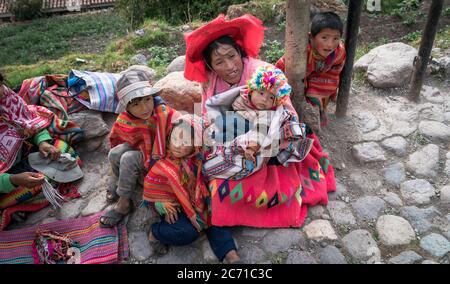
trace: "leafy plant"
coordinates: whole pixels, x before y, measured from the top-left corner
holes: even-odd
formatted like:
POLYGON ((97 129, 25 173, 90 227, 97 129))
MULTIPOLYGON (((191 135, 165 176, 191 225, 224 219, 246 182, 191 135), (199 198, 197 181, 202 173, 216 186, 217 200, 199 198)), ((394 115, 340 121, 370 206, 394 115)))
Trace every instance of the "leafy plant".
POLYGON ((160 46, 154 46, 148 49, 151 59, 149 65, 152 67, 162 66, 166 66, 168 64, 174 59, 178 56, 176 52, 173 48, 169 48, 160 46))
POLYGON ((9 8, 10 12, 14 15, 17 20, 29 20, 33 19, 42 15, 42 10, 41 12, 42 4, 43 0, 15 0, 17 1, 12 1, 9 8))
POLYGON ((265 61, 275 64, 277 60, 281 58, 284 55, 285 51, 284 47, 282 45, 279 41, 275 40, 271 41, 268 41, 263 44, 263 48, 265 48, 265 61))
POLYGON ((395 9, 392 10, 391 14, 395 15, 403 19, 403 24, 410 26, 414 24, 419 15, 420 1, 421 0, 402 0, 401 2, 397 4, 395 9))

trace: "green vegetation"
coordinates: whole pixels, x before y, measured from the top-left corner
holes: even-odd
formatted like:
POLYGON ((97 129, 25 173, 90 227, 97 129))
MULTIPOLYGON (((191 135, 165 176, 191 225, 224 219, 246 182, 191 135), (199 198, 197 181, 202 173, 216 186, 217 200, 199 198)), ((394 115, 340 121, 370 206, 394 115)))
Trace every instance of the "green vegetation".
POLYGON ((0 44, 1 48, 0 57, 0 66, 16 64, 34 64, 42 60, 50 60, 59 58, 81 49, 82 45, 89 45, 91 40, 99 40, 105 37, 108 41, 112 38, 121 36, 125 34, 124 23, 119 17, 112 13, 98 13, 100 14, 76 15, 40 19, 30 22, 12 25, 8 25, 0 29, 0 44))
POLYGON ((118 0, 117 7, 120 14, 133 29, 140 25, 146 18, 159 19, 166 21, 172 24, 180 24, 193 21, 194 20, 209 20, 216 17, 219 13, 226 13, 228 6, 246 2, 245 0, 189 0, 185 1, 173 0, 118 0))
POLYGON ((264 42, 262 48, 266 50, 265 51, 263 55, 263 60, 264 60, 270 63, 275 64, 277 60, 281 58, 284 54, 285 53, 285 49, 279 41, 275 40, 272 41, 270 41, 264 42))
MULTIPOLYGON (((434 47, 443 49, 447 49, 450 48, 450 25, 447 25, 446 27, 439 29, 436 35, 435 41, 434 43, 434 47)), ((419 49, 422 33, 421 29, 408 34, 402 37, 402 40, 406 41, 409 44, 419 49)))

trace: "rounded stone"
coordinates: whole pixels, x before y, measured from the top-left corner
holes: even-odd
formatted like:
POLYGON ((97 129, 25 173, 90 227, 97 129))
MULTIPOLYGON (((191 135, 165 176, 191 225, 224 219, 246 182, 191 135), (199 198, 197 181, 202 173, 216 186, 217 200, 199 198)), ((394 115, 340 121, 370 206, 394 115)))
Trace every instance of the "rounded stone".
POLYGON ((342 241, 344 246, 349 253, 355 258, 359 260, 367 260, 372 257, 375 251, 379 251, 376 242, 368 231, 364 230, 355 230, 343 237, 342 241))
POLYGON ((382 142, 382 146, 398 155, 399 156, 403 156, 406 154, 407 144, 408 143, 406 139, 400 136, 395 136, 397 137, 388 138, 383 141, 382 142))
POLYGON ((400 212, 401 216, 407 219, 418 233, 424 233, 432 229, 433 226, 432 222, 433 218, 440 215, 440 212, 433 206, 426 208, 418 208, 415 206, 407 206, 402 208, 400 212))
POLYGON ((403 202, 402 201, 397 194, 396 194, 392 192, 387 192, 389 193, 386 193, 383 199, 389 204, 392 206, 396 207, 403 206, 403 202))
POLYGON ((437 171, 439 168, 439 146, 432 144, 428 144, 420 150, 410 155, 406 164, 407 168, 414 173, 417 177, 430 178, 435 178, 437 175, 437 171))
POLYGON ((450 251, 450 243, 446 238, 441 235, 434 233, 428 235, 421 239, 420 243, 420 247, 426 251, 434 256, 438 257, 442 257, 450 251))
POLYGON ((369 220, 377 218, 379 212, 385 208, 385 200, 384 202, 381 198, 374 196, 366 196, 358 199, 356 202, 352 203, 352 206, 354 209, 358 218, 362 220, 369 220))
POLYGON ((334 246, 327 246, 321 250, 320 253, 319 257, 321 265, 322 264, 345 264, 347 263, 344 256, 340 251, 339 249, 334 246))
POLYGON ((330 222, 326 220, 315 220, 310 223, 304 227, 304 230, 308 238, 315 240, 337 240, 338 238, 330 222))
POLYGON ((353 156, 360 162, 364 163, 366 162, 370 162, 385 161, 386 159, 385 155, 384 154, 384 150, 380 147, 378 143, 374 142, 368 142, 359 144, 353 146, 352 151, 353 156))
POLYGON ((286 264, 314 264, 317 262, 316 261, 309 253, 301 251, 294 251, 290 253, 289 254, 286 260, 286 264))
POLYGON ((151 257, 152 255, 152 250, 146 234, 145 232, 131 232, 129 235, 130 252, 132 257, 133 257, 139 261, 143 261, 151 257))
POLYGON ((346 202, 338 201, 330 201, 327 206, 327 208, 330 214, 332 219, 336 224, 347 225, 356 225, 356 221, 351 211, 345 203, 346 202))
POLYGON ((422 260, 424 258, 415 252, 410 250, 409 251, 405 251, 394 257, 390 259, 389 260, 388 262, 392 264, 413 264, 418 262, 422 260))
POLYGON ((450 127, 440 122, 436 121, 421 121, 419 124, 419 131, 427 138, 434 142, 446 142, 450 140, 450 127))
POLYGON ((430 203, 431 197, 435 197, 435 190, 433 186, 427 181, 423 179, 417 179, 415 180, 410 180, 402 183, 400 187, 400 191, 402 196, 407 203, 412 204, 417 204, 421 205, 430 203))
POLYGON ((383 173, 385 181, 390 185, 394 186, 398 186, 403 182, 404 182, 406 178, 405 169, 403 163, 399 162, 393 164, 388 166, 387 168, 383 169, 383 173))
POLYGON ((291 246, 300 242, 302 238, 301 231, 297 229, 277 229, 266 235, 263 240, 263 248, 268 252, 273 253, 277 253, 281 251, 287 251, 291 246))
POLYGON ((450 204, 450 185, 447 185, 440 189, 440 196, 441 202, 446 204, 450 204))
POLYGON ((410 243, 415 237, 415 233, 412 227, 407 220, 401 217, 393 215, 383 215, 377 219, 376 229, 382 243, 387 246, 391 246, 406 245, 410 243))

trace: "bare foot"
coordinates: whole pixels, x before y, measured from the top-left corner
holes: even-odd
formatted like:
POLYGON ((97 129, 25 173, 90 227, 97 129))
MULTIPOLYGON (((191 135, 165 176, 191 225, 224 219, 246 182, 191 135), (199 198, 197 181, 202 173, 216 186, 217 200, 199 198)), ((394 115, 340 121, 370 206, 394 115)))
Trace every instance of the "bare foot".
POLYGON ((239 256, 236 251, 237 250, 231 250, 226 254, 225 259, 227 263, 232 264, 240 261, 241 260, 239 256))

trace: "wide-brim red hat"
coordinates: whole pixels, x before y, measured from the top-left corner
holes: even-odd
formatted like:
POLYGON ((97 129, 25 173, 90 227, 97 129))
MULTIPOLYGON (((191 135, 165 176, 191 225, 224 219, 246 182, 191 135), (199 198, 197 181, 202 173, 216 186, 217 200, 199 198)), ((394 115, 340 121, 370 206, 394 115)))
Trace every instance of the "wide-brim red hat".
POLYGON ((189 33, 185 33, 186 49, 186 61, 184 74, 185 78, 192 81, 203 82, 207 82, 207 68, 202 54, 206 47, 215 40, 223 36, 230 36, 246 53, 249 57, 257 57, 264 38, 264 29, 262 21, 252 15, 248 14, 242 16, 228 21, 222 13, 217 18, 205 25, 189 33))

